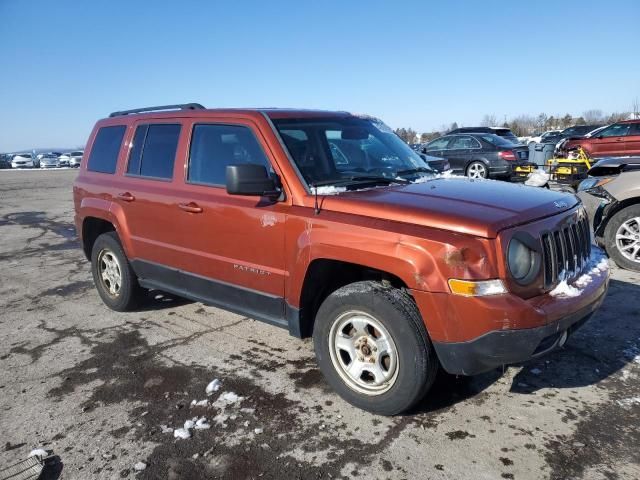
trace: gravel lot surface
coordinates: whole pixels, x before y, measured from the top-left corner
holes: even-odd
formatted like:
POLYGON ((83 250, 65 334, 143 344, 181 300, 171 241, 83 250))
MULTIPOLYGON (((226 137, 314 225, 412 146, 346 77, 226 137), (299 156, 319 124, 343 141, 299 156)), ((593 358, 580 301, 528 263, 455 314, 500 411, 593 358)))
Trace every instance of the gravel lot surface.
POLYGON ((32 449, 40 447, 52 451, 59 463, 48 469, 47 478, 83 479, 104 478, 218 478, 313 479, 318 478, 541 479, 625 479, 640 477, 640 275, 613 268, 610 292, 601 310, 559 351, 522 367, 512 367, 469 379, 442 378, 416 413, 393 418, 378 417, 351 407, 330 391, 315 366, 311 342, 289 337, 286 331, 211 307, 166 296, 151 295, 143 310, 125 314, 108 311, 93 288, 89 265, 78 246, 73 225, 72 185, 75 170, 22 172, 0 171, 0 305, 0 469, 26 457, 32 449), (167 428, 178 428, 193 417, 206 417, 211 428, 193 431, 190 439, 176 439, 167 428), (208 383, 217 377, 222 387, 209 397, 204 393, 208 383), (191 401, 207 399, 209 404, 191 407, 191 401), (230 391, 242 397, 234 402, 230 391))

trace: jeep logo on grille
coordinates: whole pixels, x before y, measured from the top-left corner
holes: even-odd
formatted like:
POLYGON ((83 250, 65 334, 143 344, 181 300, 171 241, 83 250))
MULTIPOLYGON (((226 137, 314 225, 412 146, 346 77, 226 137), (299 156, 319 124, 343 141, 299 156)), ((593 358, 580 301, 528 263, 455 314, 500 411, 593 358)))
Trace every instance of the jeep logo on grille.
POLYGON ((554 204, 555 207, 559 209, 568 207, 566 206, 568 205, 564 202, 560 201, 555 201, 554 204))

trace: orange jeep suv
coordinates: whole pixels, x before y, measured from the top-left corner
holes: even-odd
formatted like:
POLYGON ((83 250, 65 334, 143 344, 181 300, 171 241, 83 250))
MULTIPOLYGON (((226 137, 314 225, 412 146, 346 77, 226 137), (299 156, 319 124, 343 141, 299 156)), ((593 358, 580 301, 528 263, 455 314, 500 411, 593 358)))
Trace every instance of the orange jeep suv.
POLYGON ((90 136, 74 188, 75 220, 84 251, 91 264, 96 287, 106 306, 118 311, 134 309, 147 289, 158 289, 283 327, 296 337, 312 336, 318 365, 332 387, 347 401, 365 410, 390 415, 405 411, 419 402, 431 387, 439 367, 452 374, 471 375, 536 357, 556 348, 599 307, 607 292, 609 276, 602 252, 592 244, 589 224, 580 201, 575 196, 526 186, 434 174, 426 162, 378 119, 341 112, 270 109, 206 109, 196 103, 116 112, 98 122, 90 136))

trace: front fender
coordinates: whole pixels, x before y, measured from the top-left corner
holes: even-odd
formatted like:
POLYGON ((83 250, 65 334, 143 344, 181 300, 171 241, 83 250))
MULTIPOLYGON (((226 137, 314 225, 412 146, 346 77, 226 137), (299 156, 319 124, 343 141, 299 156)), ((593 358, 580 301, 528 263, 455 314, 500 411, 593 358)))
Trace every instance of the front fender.
POLYGON ((497 278, 495 247, 491 241, 471 236, 411 225, 397 224, 381 220, 374 220, 372 228, 334 222, 308 219, 293 220, 297 228, 288 228, 287 250, 292 254, 288 256, 291 266, 289 280, 287 284, 287 300, 292 305, 299 307, 302 289, 308 267, 314 260, 323 259, 340 261, 378 270, 398 277, 409 289, 431 292, 448 292, 448 278, 471 279, 497 278))

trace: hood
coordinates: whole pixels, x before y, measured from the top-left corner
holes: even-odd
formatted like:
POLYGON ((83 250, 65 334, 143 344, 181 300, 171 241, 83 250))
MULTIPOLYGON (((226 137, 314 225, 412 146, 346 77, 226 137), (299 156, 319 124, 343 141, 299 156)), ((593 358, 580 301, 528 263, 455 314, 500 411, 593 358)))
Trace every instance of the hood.
POLYGON ((341 194, 323 197, 320 209, 353 214, 452 231, 487 238, 495 238, 500 230, 557 214, 575 207, 580 201, 576 196, 546 189, 489 180, 474 180, 462 177, 458 178, 438 178, 408 185, 375 188, 367 190, 345 192, 341 194))

